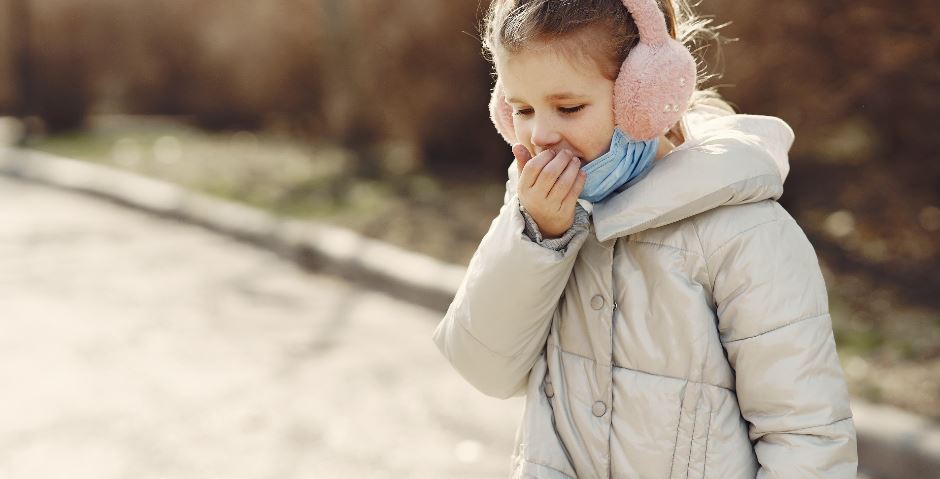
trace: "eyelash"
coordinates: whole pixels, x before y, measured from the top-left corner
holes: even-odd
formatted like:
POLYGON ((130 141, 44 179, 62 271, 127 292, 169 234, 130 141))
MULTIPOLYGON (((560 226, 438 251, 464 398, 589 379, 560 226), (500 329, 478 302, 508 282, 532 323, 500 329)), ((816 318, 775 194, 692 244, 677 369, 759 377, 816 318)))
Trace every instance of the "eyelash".
MULTIPOLYGON (((566 108, 564 107, 559 107, 559 111, 560 109, 563 114, 572 114, 576 113, 581 110, 586 106, 582 104, 575 107, 566 108)), ((515 116, 525 116, 531 114, 531 110, 520 110, 518 111, 514 111, 513 114, 515 116)))

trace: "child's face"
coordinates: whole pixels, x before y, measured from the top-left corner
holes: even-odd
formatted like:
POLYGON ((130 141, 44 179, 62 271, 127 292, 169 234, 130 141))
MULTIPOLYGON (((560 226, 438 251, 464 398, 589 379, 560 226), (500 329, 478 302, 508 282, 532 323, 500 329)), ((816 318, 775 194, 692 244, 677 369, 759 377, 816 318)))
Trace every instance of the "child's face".
POLYGON ((565 55, 541 43, 514 53, 502 52, 496 56, 496 67, 506 98, 513 110, 513 124, 517 139, 534 155, 548 149, 558 150, 569 149, 585 163, 605 154, 609 148, 615 125, 612 107, 614 82, 606 78, 592 61, 573 62, 565 55))

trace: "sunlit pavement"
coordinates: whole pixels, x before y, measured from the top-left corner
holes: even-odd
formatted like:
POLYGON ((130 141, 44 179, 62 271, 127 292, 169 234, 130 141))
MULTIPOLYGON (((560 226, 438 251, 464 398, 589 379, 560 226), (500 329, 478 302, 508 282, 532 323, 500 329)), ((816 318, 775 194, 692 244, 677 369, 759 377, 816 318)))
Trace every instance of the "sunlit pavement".
POLYGON ((441 314, 330 277, 310 274, 269 253, 195 227, 157 218, 100 200, 0 177, 0 384, 0 477, 5 479, 80 478, 506 478, 512 437, 521 409, 521 400, 501 401, 482 396, 459 378, 437 351, 429 337, 441 314))
POLYGON ((512 437, 521 409, 521 400, 501 401, 482 396, 457 376, 434 347, 429 337, 441 314, 332 277, 309 274, 268 252, 198 228, 157 218, 92 198, 0 177, 0 385, 0 479, 108 478, 506 478, 512 437))

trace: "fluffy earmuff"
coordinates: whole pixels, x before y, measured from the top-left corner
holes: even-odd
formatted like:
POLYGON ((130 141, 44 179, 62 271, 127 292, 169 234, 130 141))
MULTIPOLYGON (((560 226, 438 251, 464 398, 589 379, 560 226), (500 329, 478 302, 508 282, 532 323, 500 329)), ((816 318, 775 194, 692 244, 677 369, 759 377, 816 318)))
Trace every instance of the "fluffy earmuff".
POLYGON ((639 31, 640 41, 631 51, 622 65, 615 84, 613 107, 617 126, 634 140, 650 140, 662 134, 678 122, 688 107, 696 84, 696 66, 694 58, 685 46, 668 34, 664 15, 653 0, 621 0, 634 19, 639 31))
POLYGON ((490 118, 497 130, 508 144, 512 145, 518 142, 516 137, 512 120, 512 107, 506 102, 501 83, 498 78, 494 87, 489 104, 490 118))
MULTIPOLYGON (((664 133, 679 121, 688 107, 697 82, 697 73, 695 59, 683 44, 669 35, 666 25, 666 19, 655 0, 621 0, 638 26, 640 41, 631 51, 621 66, 614 88, 613 107, 616 125, 632 140, 650 140, 664 133)), ((511 107, 506 103, 501 84, 498 78, 492 92, 489 108, 491 119, 500 135, 510 144, 516 143, 511 107)))

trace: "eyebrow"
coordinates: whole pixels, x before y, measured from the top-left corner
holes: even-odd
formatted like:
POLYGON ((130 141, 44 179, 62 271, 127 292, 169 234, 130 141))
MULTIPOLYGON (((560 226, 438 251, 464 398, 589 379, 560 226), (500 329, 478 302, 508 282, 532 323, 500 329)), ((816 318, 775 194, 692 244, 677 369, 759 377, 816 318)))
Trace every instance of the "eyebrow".
MULTIPOLYGON (((572 99, 578 99, 583 98, 586 96, 569 92, 563 92, 546 96, 545 99, 549 101, 554 101, 572 99)), ((523 101, 513 97, 514 98, 507 98, 506 101, 512 103, 523 103, 523 101)))

